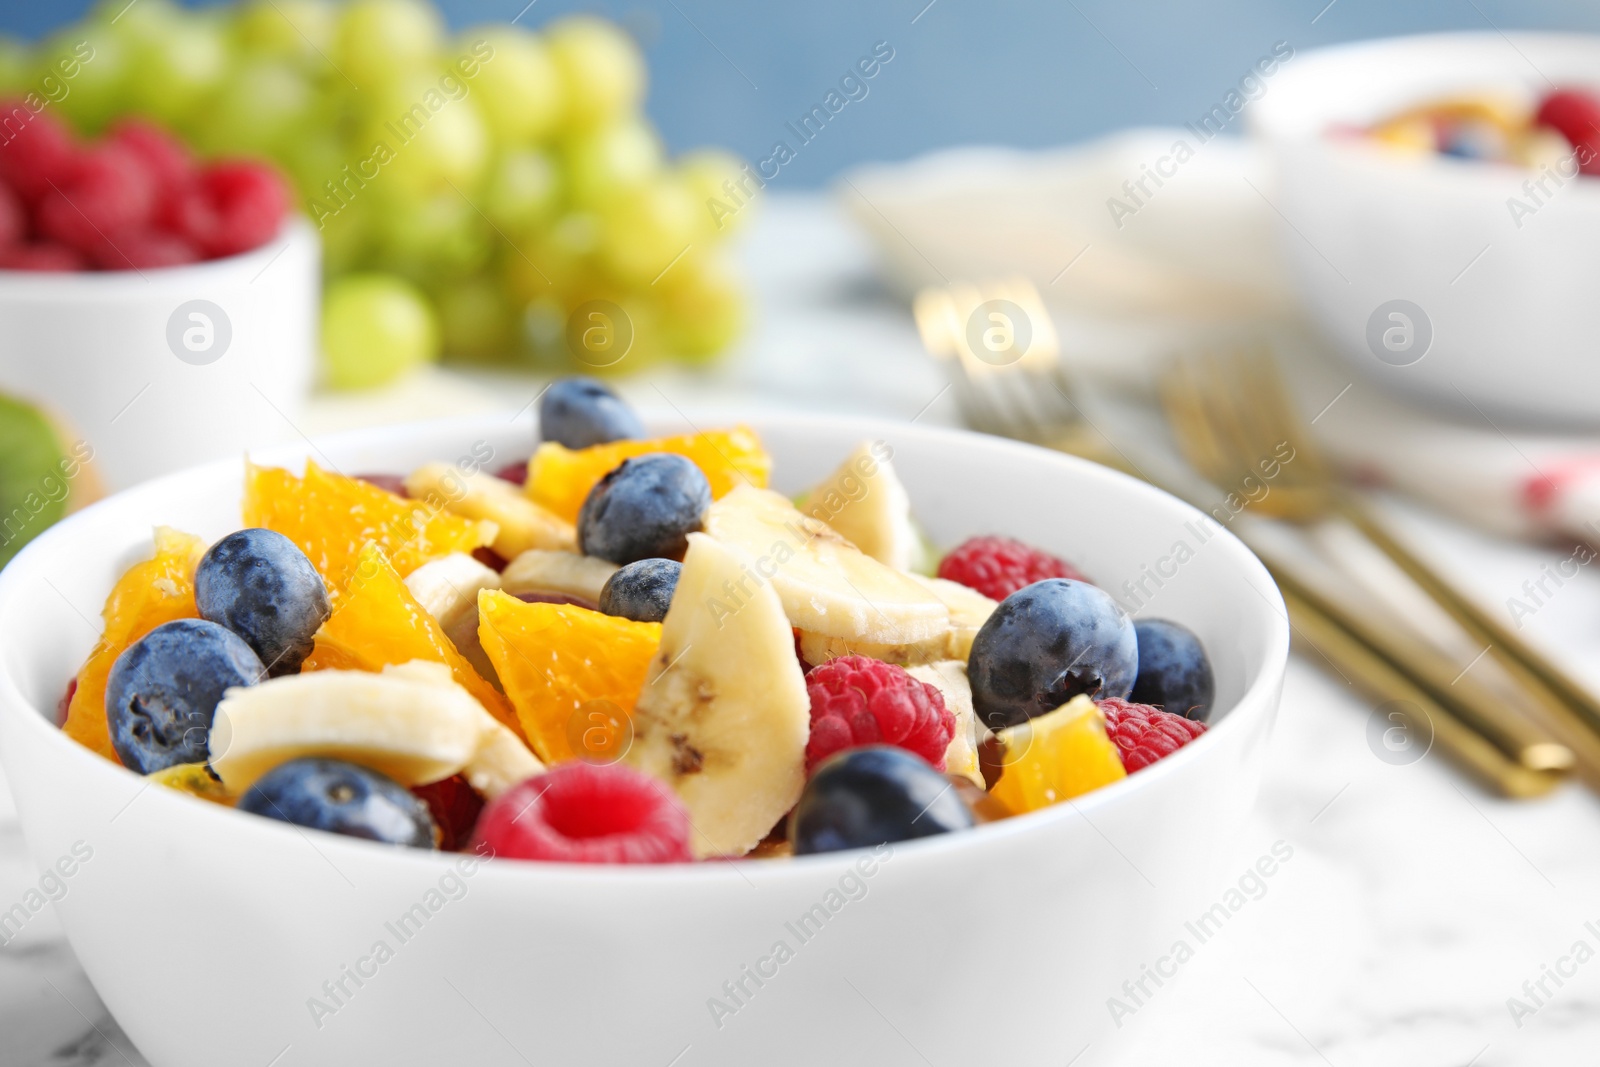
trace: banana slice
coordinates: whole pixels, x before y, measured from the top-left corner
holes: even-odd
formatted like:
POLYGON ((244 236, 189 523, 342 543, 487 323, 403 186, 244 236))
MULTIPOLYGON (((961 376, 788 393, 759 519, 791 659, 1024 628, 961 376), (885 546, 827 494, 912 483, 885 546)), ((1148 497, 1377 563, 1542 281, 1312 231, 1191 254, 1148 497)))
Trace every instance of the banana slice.
POLYGON ((954 716, 956 729, 945 755, 947 773, 960 775, 972 781, 981 789, 987 788, 981 771, 978 754, 978 722, 974 709, 964 660, 946 660, 908 668, 908 674, 939 689, 944 698, 946 706, 954 716))
POLYGON ((805 495, 804 512, 827 524, 865 554, 896 570, 909 571, 922 559, 924 543, 911 517, 911 499, 890 463, 891 451, 885 441, 862 440, 837 470, 805 495))
POLYGON ((553 592, 581 598, 597 603, 606 580, 620 568, 608 561, 571 552, 532 550, 514 557, 501 575, 501 588, 511 594, 534 592, 553 592))
POLYGON ((298 757, 317 756, 346 759, 384 773, 404 785, 426 784, 462 771, 474 788, 491 797, 544 769, 524 744, 453 680, 446 665, 414 660, 376 673, 348 670, 324 670, 275 678, 251 687, 230 689, 217 709, 210 735, 210 763, 231 794, 240 795, 271 768, 298 757))
POLYGON ((729 577, 727 586, 714 592, 715 600, 735 610, 770 581, 794 627, 824 636, 884 644, 902 644, 927 640, 949 627, 949 612, 942 601, 914 578, 868 557, 828 525, 800 512, 786 498, 775 492, 741 484, 709 507, 703 523, 705 533, 750 557, 743 572, 729 577))
POLYGON ((501 576, 496 572, 465 553, 454 553, 423 565, 405 578, 405 585, 426 611, 438 621, 448 638, 479 674, 498 689, 502 688, 494 668, 478 638, 477 594, 481 589, 500 589, 501 576))
POLYGON ((423 565, 405 578, 405 585, 427 612, 447 630, 465 614, 470 613, 475 619, 478 592, 483 589, 500 589, 501 579, 498 573, 465 553, 454 553, 423 565))
POLYGON ((799 637, 801 654, 807 663, 815 665, 846 655, 861 655, 905 666, 935 663, 942 660, 966 660, 979 628, 998 603, 959 583, 913 574, 912 578, 945 604, 950 614, 945 629, 924 640, 898 644, 883 644, 826 636, 801 629, 799 637))
POLYGON ((686 805, 695 831, 691 840, 696 856, 742 855, 754 848, 799 798, 804 782, 805 747, 809 736, 809 702, 783 606, 771 584, 758 584, 738 608, 726 608, 724 587, 746 575, 751 561, 736 549, 699 533, 691 535, 674 599, 662 625, 661 643, 631 717, 635 736, 626 758, 630 764, 671 784, 686 805))
POLYGON ((486 472, 463 470, 448 461, 425 464, 406 477, 405 484, 408 495, 417 500, 433 503, 465 518, 494 521, 499 528, 491 547, 507 560, 530 549, 571 550, 577 546, 573 525, 529 499, 517 486, 486 472))

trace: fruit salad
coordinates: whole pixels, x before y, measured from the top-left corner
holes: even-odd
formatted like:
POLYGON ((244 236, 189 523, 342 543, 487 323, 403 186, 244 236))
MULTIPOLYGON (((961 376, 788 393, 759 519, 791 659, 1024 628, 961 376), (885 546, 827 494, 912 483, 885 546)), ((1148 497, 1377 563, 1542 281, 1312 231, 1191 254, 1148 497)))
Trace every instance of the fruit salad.
POLYGON ((655 439, 611 389, 589 378, 559 380, 540 399, 541 440, 529 460, 492 474, 489 450, 405 472, 347 475, 308 463, 303 472, 246 465, 242 528, 209 545, 179 530, 157 529, 152 556, 124 573, 105 604, 103 633, 63 699, 63 729, 84 746, 158 783, 256 816, 396 846, 481 852, 501 859, 593 863, 655 863, 791 856, 873 846, 971 828, 1059 804, 1143 770, 1202 735, 1214 704, 1213 670, 1197 635, 1174 621, 1132 618, 1069 562, 1006 536, 976 536, 939 557, 919 527, 885 441, 863 441, 828 478, 793 500, 767 487, 771 463, 757 434, 743 425, 655 439))
POLYGON ((1335 127, 1333 134, 1365 138, 1392 150, 1413 155, 1439 154, 1464 159, 1555 170, 1564 178, 1600 172, 1600 97, 1582 88, 1561 88, 1552 90, 1530 106, 1515 99, 1489 93, 1456 96, 1432 101, 1411 108, 1368 127, 1335 127))

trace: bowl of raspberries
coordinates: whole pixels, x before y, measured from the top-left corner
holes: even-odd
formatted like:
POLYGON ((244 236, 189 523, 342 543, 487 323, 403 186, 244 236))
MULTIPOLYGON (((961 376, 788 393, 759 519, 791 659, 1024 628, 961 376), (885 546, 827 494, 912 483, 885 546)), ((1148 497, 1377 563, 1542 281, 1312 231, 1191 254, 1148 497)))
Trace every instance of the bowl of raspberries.
POLYGON ((35 539, 0 576, 0 752, 32 853, 73 872, 56 907, 100 996, 147 1059, 180 1067, 270 1060, 289 1046, 304 1063, 689 1062, 815 1065, 853 1053, 904 1063, 909 1044, 932 1062, 1050 1062, 1114 1032, 1119 1002, 1224 888, 1263 767, 1288 653, 1288 626, 1272 579, 1243 545, 1201 513, 1147 485, 1074 457, 968 432, 825 416, 631 410, 599 381, 568 378, 541 395, 535 413, 382 428, 205 465, 119 493, 35 539), (975 994, 1005 1014, 975 1025, 975 994), (82 624, 102 604, 100 634, 82 624))
POLYGON ((248 159, 197 159, 173 134, 140 119, 120 120, 95 139, 77 137, 41 99, 0 101, 0 311, 8 325, 0 344, 0 389, 28 396, 65 415, 102 459, 109 481, 118 486, 282 437, 284 420, 296 418, 313 379, 320 246, 314 231, 292 208, 288 183, 270 164, 248 159))

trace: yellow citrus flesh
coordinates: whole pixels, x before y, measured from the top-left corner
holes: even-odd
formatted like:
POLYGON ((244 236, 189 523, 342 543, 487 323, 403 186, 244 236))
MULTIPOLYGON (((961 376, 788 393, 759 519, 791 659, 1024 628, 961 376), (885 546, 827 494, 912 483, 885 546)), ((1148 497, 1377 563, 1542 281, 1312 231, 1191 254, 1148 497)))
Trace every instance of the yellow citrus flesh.
POLYGON ((997 733, 1007 746, 1005 771, 990 792, 1012 810, 1018 813, 1037 810, 1081 795, 1127 776, 1116 746, 1107 735, 1103 713, 1087 696, 1079 696, 1051 712, 997 733))
POLYGON ((553 763, 583 755, 601 755, 603 746, 615 743, 616 719, 630 714, 644 685, 649 665, 660 643, 661 624, 639 622, 611 616, 574 605, 523 602, 498 590, 483 590, 479 596, 479 637, 516 711, 531 747, 544 763, 553 763), (591 743, 591 732, 597 728, 604 736, 591 743))
POLYGON ((106 684, 113 663, 125 649, 158 626, 178 619, 197 617, 193 584, 195 569, 207 546, 201 538, 162 526, 154 532, 155 554, 151 559, 133 565, 117 582, 103 607, 104 632, 77 675, 77 686, 68 709, 63 731, 89 749, 120 763, 110 743, 105 703, 106 684))
POLYGON ((469 553, 492 542, 497 531, 494 523, 460 517, 448 511, 405 498, 361 480, 327 472, 308 461, 304 478, 285 470, 247 465, 243 513, 245 526, 270 528, 284 535, 302 549, 338 599, 354 572, 365 544, 375 542, 402 578, 426 562, 457 552, 469 553))
POLYGON ((384 667, 419 659, 448 665, 454 680, 476 698, 492 715, 521 736, 522 730, 508 700, 480 675, 452 643, 436 619, 420 605, 376 542, 364 546, 343 596, 315 636, 314 647, 301 670, 350 669, 378 672, 384 667))
POLYGON ((664 452, 685 455, 705 473, 714 498, 719 498, 740 483, 766 488, 773 463, 753 430, 742 425, 731 429, 645 440, 625 440, 573 451, 553 441, 541 444, 530 461, 524 490, 533 500, 568 521, 575 522, 585 498, 596 483, 628 457, 664 452))

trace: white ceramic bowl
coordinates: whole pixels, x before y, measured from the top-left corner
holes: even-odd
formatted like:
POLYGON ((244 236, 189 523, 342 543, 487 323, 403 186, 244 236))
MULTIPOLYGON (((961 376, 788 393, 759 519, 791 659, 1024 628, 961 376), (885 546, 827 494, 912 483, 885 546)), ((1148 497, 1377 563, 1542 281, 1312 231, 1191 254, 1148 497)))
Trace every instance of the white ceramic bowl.
MULTIPOLYGON (((227 461, 161 479, 88 508, 33 541, 0 578, 0 749, 32 854, 43 867, 64 856, 73 871, 56 906, 79 958, 111 1012, 144 1054, 161 1067, 282 1064, 735 1064, 910 1063, 910 1044, 938 1063, 1060 1063, 1112 1025, 1106 1004, 1238 875, 1224 865, 1256 791, 1285 666, 1289 636, 1280 597, 1260 562, 1224 531, 1198 545, 1201 513, 1128 477, 1060 454, 970 433, 824 417, 774 416, 754 420, 776 459, 779 489, 795 490, 823 477, 862 437, 884 438, 931 534, 944 544, 999 530, 1062 552, 1112 589, 1147 566, 1170 572, 1177 541, 1194 551, 1157 592, 1150 610, 1196 629, 1216 664, 1220 713, 1210 732, 1169 759, 1070 805, 957 834, 895 846, 864 874, 867 853, 645 869, 484 862, 464 876, 451 856, 380 847, 243 815, 147 784, 74 744, 49 723, 57 699, 96 635, 88 624, 119 571, 147 550, 151 524, 167 523, 214 538, 238 526, 240 465, 227 461), (741 980, 749 995, 734 1015, 716 1019, 707 1002, 741 980), (803 939, 791 928, 820 905, 803 939), (793 955, 779 964, 771 954, 781 940, 793 955), (323 986, 344 983, 337 1005, 323 986), (744 967, 768 972, 759 988, 744 967)), ((497 417, 376 430, 322 442, 320 454, 346 471, 402 471, 424 460, 480 454, 483 441, 507 462, 529 451, 530 424, 497 417)), ((729 412, 690 412, 696 426, 729 422, 729 412)), ((304 450, 257 458, 297 463, 304 450)))
POLYGON ((107 483, 117 488, 257 446, 293 439, 316 363, 320 284, 320 243, 307 221, 294 215, 273 241, 242 255, 185 266, 137 271, 62 273, 0 271, 0 389, 41 402, 63 415, 90 449, 107 483))
POLYGON ((1418 160, 1398 156, 1358 140, 1325 136, 1335 123, 1363 126, 1445 95, 1488 90, 1533 104, 1553 85, 1600 87, 1600 36, 1484 32, 1360 42, 1297 55, 1283 66, 1247 113, 1269 146, 1278 171, 1273 201, 1280 215, 1283 246, 1310 315, 1335 347, 1359 371, 1400 392, 1482 418, 1472 409, 1525 422, 1600 423, 1600 362, 1593 358, 1594 338, 1600 334, 1600 258, 1600 180, 1566 178, 1531 197, 1523 182, 1541 175, 1526 169, 1440 157, 1418 160), (1403 299, 1421 308, 1433 331, 1431 348, 1418 362, 1395 366, 1417 354, 1416 347, 1381 361, 1368 342, 1368 323, 1381 304, 1403 299), (1535 209, 1513 212, 1513 200, 1535 209))

